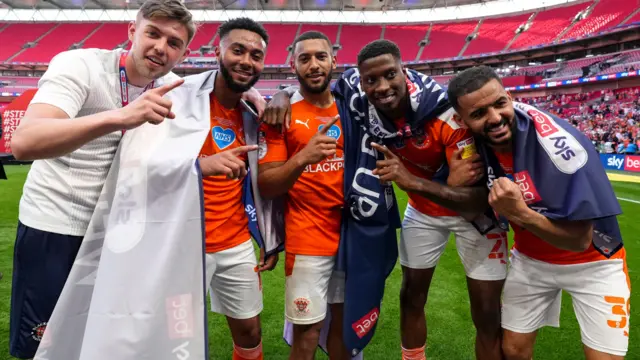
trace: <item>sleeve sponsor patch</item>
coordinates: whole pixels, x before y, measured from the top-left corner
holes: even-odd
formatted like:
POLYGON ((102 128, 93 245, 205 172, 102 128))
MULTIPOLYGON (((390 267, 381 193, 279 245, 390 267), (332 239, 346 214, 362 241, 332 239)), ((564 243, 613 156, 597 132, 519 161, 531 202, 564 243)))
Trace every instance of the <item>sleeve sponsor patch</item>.
POLYGON ((266 156, 267 152, 267 144, 265 131, 261 131, 259 132, 258 143, 258 156, 259 160, 261 160, 266 156))
POLYGON ((475 144, 473 138, 467 138, 467 139, 460 141, 456 144, 458 149, 462 149, 463 151, 461 155, 462 159, 465 159, 470 157, 474 154, 476 153, 476 149, 475 144))

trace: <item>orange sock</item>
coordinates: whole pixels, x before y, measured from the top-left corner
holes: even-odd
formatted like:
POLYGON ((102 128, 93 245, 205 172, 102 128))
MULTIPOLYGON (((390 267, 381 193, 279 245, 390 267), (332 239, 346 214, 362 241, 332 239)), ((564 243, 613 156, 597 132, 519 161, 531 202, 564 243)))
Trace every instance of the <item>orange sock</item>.
POLYGON ((406 349, 402 346, 402 360, 426 360, 425 350, 425 346, 422 346, 422 347, 414 349, 406 349))
POLYGON ((261 341, 259 345, 252 349, 245 349, 237 346, 234 343, 233 360, 263 360, 262 342, 261 341))

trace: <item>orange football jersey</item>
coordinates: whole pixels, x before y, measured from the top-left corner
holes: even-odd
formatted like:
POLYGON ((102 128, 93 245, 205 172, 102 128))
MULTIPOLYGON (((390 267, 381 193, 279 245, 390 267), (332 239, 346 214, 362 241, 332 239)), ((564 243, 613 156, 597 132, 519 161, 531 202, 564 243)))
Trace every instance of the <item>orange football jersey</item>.
MULTIPOLYGON (((531 258, 549 263, 565 265, 583 263, 608 259, 595 249, 592 243, 585 252, 574 252, 558 248, 541 239, 529 231, 515 224, 511 223, 514 233, 514 241, 513 248, 517 250, 521 253, 531 258)), ((494 151, 507 177, 513 179, 513 158, 511 153, 503 153, 494 151)), ((616 259, 626 257, 624 247, 609 259, 616 259)))
MULTIPOLYGON (((228 179, 223 175, 203 178, 204 206, 205 212, 206 248, 207 253, 217 252, 232 248, 250 239, 250 234, 248 228, 248 220, 242 200, 243 179, 228 179)), ((233 109, 226 109, 218 101, 213 93, 210 94, 210 110, 211 131, 207 137, 200 153, 200 157, 205 157, 245 145, 244 133, 241 110, 237 108, 233 109)), ((247 160, 245 155, 242 160, 247 160)))
MULTIPOLYGON (((341 213, 344 201, 343 182, 343 154, 344 144, 341 124, 338 120, 328 131, 327 135, 338 139, 336 155, 313 165, 308 165, 304 171, 287 194, 287 205, 285 215, 286 240, 285 245, 287 253, 317 256, 334 256, 337 252, 340 235, 341 213)), ((291 127, 283 133, 276 129, 265 125, 261 127, 261 137, 260 164, 275 162, 284 162, 303 149, 324 124, 339 114, 335 103, 329 108, 319 108, 304 100, 298 92, 292 98, 291 127)))
MULTIPOLYGON (((461 126, 453 120, 454 111, 451 109, 433 120, 427 121, 423 128, 411 137, 395 143, 389 148, 400 158, 411 173, 421 178, 432 179, 435 174, 451 157, 456 150, 463 149, 462 157, 467 158, 476 152, 475 145, 472 134, 469 130, 461 126)), ((457 216, 458 213, 437 204, 426 198, 414 193, 408 193, 409 203, 421 213, 431 216, 457 216)), ((395 120, 397 127, 401 129, 405 119, 395 120)))

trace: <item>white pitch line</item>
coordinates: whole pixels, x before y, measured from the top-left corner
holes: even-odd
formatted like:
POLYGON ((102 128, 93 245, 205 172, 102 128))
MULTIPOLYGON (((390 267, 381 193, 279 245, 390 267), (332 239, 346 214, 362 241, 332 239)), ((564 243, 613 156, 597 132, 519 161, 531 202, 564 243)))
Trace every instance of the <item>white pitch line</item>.
POLYGON ((620 200, 629 202, 633 203, 640 204, 640 201, 629 199, 617 197, 618 200, 620 200))

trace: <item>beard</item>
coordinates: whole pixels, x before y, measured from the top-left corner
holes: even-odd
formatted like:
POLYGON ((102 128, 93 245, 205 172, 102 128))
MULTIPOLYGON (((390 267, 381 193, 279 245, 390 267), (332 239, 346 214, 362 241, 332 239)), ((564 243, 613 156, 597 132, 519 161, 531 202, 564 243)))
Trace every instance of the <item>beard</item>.
POLYGON ((502 117, 500 123, 492 126, 486 126, 483 133, 483 137, 490 145, 497 146, 503 146, 508 145, 511 141, 513 134, 513 128, 515 123, 512 118, 511 120, 505 117, 502 117), (503 126, 505 124, 509 129, 510 133, 503 140, 497 141, 492 138, 490 134, 490 130, 503 126))
POLYGON ((236 93, 244 93, 250 89, 256 84, 260 77, 260 74, 254 75, 248 83, 246 84, 239 83, 234 80, 228 68, 225 66, 223 61, 219 61, 219 68, 225 82, 230 90, 236 93))
POLYGON ((306 79, 296 71, 296 75, 298 79, 300 86, 307 92, 311 94, 319 94, 325 91, 330 84, 332 77, 332 70, 330 70, 326 76, 323 83, 316 87, 310 85, 305 81, 306 79))

